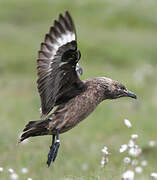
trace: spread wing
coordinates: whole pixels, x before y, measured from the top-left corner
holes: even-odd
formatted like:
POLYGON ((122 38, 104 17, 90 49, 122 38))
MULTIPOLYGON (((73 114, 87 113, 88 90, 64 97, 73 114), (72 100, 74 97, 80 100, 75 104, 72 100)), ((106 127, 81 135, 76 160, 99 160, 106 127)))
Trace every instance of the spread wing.
POLYGON ((38 78, 37 83, 41 101, 41 105, 42 117, 46 116, 53 108, 56 104, 57 105, 61 104, 67 101, 81 92, 83 88, 83 84, 79 77, 82 71, 78 66, 78 62, 80 58, 80 51, 77 50, 77 44, 75 28, 70 14, 67 11, 64 16, 60 13, 58 21, 54 20, 54 25, 50 29, 49 34, 46 34, 44 43, 41 43, 41 47, 38 56, 37 64, 38 78))

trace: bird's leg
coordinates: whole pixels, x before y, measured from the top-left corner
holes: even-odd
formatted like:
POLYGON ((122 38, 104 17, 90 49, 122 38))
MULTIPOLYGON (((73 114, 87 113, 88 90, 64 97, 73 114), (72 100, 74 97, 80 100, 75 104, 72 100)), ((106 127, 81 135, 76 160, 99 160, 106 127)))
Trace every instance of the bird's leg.
POLYGON ((52 141, 52 145, 50 146, 50 150, 48 154, 48 158, 47 162, 48 168, 50 165, 52 160, 53 154, 55 147, 55 135, 53 135, 52 141))
POLYGON ((50 165, 52 160, 54 162, 57 156, 58 150, 60 145, 59 134, 59 129, 56 130, 56 135, 54 135, 53 134, 52 144, 50 148, 50 150, 48 154, 48 158, 47 162, 48 168, 50 165), (55 136, 56 136, 56 143, 55 140, 55 136))
POLYGON ((56 135, 56 139, 55 146, 53 154, 53 159, 52 157, 53 162, 54 162, 57 156, 60 145, 59 134, 59 129, 57 129, 56 135))

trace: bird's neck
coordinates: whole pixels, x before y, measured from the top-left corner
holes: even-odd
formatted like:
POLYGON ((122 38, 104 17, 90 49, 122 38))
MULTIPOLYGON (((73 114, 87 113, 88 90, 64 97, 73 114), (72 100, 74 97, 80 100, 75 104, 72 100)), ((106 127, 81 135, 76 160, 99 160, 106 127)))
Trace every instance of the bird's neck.
MULTIPOLYGON (((101 82, 96 78, 92 78, 94 79, 88 79, 84 80, 84 82, 87 88, 86 90, 86 94, 87 94, 92 97, 95 102, 96 103, 98 104, 104 100, 108 98, 106 97, 104 92, 105 92, 104 86, 102 86, 101 82)), ((106 90, 107 92, 107 89, 106 90)))

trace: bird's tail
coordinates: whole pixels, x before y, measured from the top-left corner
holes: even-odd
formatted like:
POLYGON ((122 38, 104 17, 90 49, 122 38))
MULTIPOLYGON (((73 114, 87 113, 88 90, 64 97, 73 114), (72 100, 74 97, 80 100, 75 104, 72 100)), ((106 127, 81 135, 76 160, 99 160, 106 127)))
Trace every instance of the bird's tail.
POLYGON ((28 123, 25 127, 21 136, 19 140, 19 143, 26 139, 30 137, 43 135, 47 135, 48 134, 48 130, 47 128, 49 124, 50 120, 48 119, 45 120, 31 121, 28 122, 28 123))

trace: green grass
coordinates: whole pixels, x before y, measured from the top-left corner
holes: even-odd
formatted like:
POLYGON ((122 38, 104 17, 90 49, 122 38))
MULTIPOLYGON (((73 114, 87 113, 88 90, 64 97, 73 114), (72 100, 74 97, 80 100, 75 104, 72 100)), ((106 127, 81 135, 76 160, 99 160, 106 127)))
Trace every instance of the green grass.
POLYGON ((5 180, 9 179, 9 174, 6 168, 12 167, 19 175, 21 180, 27 177, 31 177, 38 180, 65 180, 67 177, 70 180, 105 180, 121 179, 121 175, 124 169, 122 161, 124 155, 118 153, 120 145, 126 143, 131 133, 135 133, 139 134, 139 143, 144 150, 142 158, 148 160, 148 165, 141 176, 137 176, 137 180, 150 180, 149 173, 157 170, 156 158, 157 154, 157 149, 148 149, 147 145, 149 140, 157 138, 156 130, 157 124, 156 118, 157 100, 157 49, 157 37, 156 33, 157 29, 157 2, 153 0, 141 0, 137 1, 133 0, 122 0, 118 1, 114 0, 82 0, 78 1, 74 0, 44 0, 25 1, 15 0, 1 0, 0 5, 0 57, 1 61, 0 66, 0 138, 0 166, 4 167, 4 172, 0 174, 0 179, 5 180), (84 70, 84 74, 82 79, 90 77, 101 76, 106 76, 118 80, 127 86, 131 90, 135 92, 139 98, 137 101, 125 98, 114 101, 107 101, 102 103, 88 118, 73 129, 61 136, 61 145, 58 157, 54 165, 49 168, 45 165, 51 139, 50 137, 38 137, 30 139, 29 144, 17 145, 18 137, 24 126, 30 120, 34 120, 39 119, 39 112, 40 102, 36 87, 36 57, 41 43, 53 20, 57 17, 60 12, 63 12, 69 9, 75 21, 78 37, 79 48, 83 54, 80 63, 84 70), (108 146, 110 152, 109 163, 105 169, 100 169, 100 163, 102 155, 101 150, 104 145, 108 146), (127 129, 123 124, 123 118, 127 118, 132 121, 133 129, 127 129), (27 167, 29 171, 28 175, 22 175, 20 171, 22 167, 27 167), (135 72, 142 75, 143 80, 138 82, 135 72), (87 164, 88 168, 85 172, 82 169, 83 164, 87 164), (150 65, 150 71, 148 71, 150 65))

